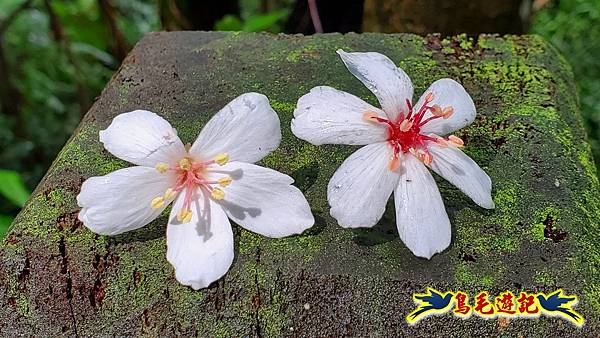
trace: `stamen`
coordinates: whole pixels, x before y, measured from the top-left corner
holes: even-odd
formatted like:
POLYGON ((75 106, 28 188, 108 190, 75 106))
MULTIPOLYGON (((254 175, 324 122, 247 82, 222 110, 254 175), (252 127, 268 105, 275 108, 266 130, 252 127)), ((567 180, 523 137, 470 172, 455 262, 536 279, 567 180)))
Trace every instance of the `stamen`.
POLYGON ((451 117, 454 113, 454 111, 453 107, 449 106, 448 106, 444 108, 442 112, 443 119, 447 119, 451 117))
POLYGON ((442 148, 447 148, 448 146, 448 144, 446 140, 442 138, 437 138, 435 141, 438 146, 442 148))
POLYGON ((191 160, 187 158, 184 158, 179 161, 179 166, 182 170, 186 170, 186 171, 190 169, 192 165, 191 160))
POLYGON ((363 115, 363 120, 364 120, 368 122, 375 122, 379 115, 374 112, 364 112, 363 115))
POLYGON ((425 100, 427 103, 432 101, 434 97, 433 92, 430 92, 426 95, 425 100))
POLYGON ((222 187, 225 187, 231 184, 232 180, 230 176, 226 176, 224 177, 219 179, 218 182, 222 187))
POLYGON ((225 164, 229 161, 229 155, 226 153, 221 153, 217 155, 214 160, 217 164, 221 165, 221 166, 225 164))
POLYGON ((176 196, 176 192, 171 188, 168 188, 164 194, 163 198, 166 200, 170 200, 174 198, 176 196))
POLYGON ((412 128, 413 124, 414 123, 410 120, 409 120, 406 119, 401 122, 399 127, 400 131, 405 132, 406 132, 412 128))
POLYGON ((398 169, 400 162, 399 158, 397 154, 394 154, 390 159, 389 163, 388 164, 388 169, 391 171, 395 171, 398 169))
POLYGON ((225 195, 223 191, 221 189, 217 188, 213 188, 211 192, 211 195, 213 199, 218 200, 223 200, 225 195))
POLYGON ((422 161, 425 163, 423 164, 430 165, 432 162, 433 156, 428 152, 426 152, 422 154, 422 161))
POLYGON ((464 147, 464 141, 460 138, 454 135, 450 135, 448 138, 448 142, 455 146, 460 148, 464 147))
POLYGON ((155 165, 155 169, 160 173, 165 173, 169 170, 170 166, 166 163, 162 162, 160 162, 155 165))
POLYGON ((444 115, 443 111, 439 105, 434 105, 434 106, 430 108, 431 113, 435 116, 440 117, 444 115))
POLYGON ((180 210, 177 215, 177 220, 182 223, 188 223, 191 221, 193 213, 191 213, 193 212, 189 209, 184 208, 180 210))
POLYGON ((154 209, 159 209, 163 207, 165 202, 163 197, 155 197, 151 202, 151 207, 154 209))

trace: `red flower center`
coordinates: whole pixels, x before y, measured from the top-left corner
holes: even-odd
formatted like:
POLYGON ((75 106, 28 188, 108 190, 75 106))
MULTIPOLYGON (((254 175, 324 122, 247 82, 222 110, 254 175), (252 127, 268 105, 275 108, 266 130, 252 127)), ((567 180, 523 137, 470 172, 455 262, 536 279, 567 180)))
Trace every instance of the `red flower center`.
POLYGON ((367 112, 363 113, 363 118, 369 122, 382 123, 386 124, 388 129, 388 135, 387 140, 393 150, 393 154, 390 160, 389 167, 391 171, 396 170, 399 164, 399 156, 400 152, 405 153, 410 152, 427 165, 431 164, 433 158, 428 149, 428 142, 434 142, 439 146, 445 148, 449 143, 460 148, 464 145, 462 140, 454 135, 444 138, 421 134, 421 128, 426 124, 433 120, 440 118, 447 119, 453 115, 454 109, 450 106, 442 108, 437 105, 429 105, 433 99, 433 93, 428 93, 422 106, 417 112, 413 112, 413 108, 408 98, 406 101, 409 110, 406 116, 402 111, 398 116, 396 120, 394 121, 379 117, 375 112, 367 112), (426 119, 424 118, 426 111, 430 111, 432 115, 426 119))

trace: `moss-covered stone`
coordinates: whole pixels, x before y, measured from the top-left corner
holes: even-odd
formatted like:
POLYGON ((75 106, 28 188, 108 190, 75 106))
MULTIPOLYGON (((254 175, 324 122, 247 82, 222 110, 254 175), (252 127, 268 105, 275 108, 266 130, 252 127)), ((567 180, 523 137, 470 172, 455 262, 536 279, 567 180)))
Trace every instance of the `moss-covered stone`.
POLYGON ((433 336, 443 331, 455 336, 496 335, 539 337, 592 335, 600 329, 600 251, 599 247, 600 187, 581 123, 571 72, 562 58, 538 36, 483 36, 473 38, 462 35, 445 39, 433 36, 366 34, 330 34, 311 37, 237 33, 180 33, 151 33, 137 45, 83 121, 17 219, 0 250, 0 321, 0 335, 11 336, 16 329, 26 336, 196 335, 206 337, 259 336, 433 336), (206 290, 194 291, 177 283, 165 258, 165 215, 140 230, 114 237, 95 236, 77 220, 76 196, 84 179, 128 166, 103 150, 97 135, 119 113, 141 108, 156 111, 175 125, 184 141, 192 141, 208 119, 231 99, 249 90, 267 94, 282 123, 283 143, 261 163, 291 175, 308 198, 318 223, 303 235, 280 239, 268 239, 235 227, 236 258, 229 274, 206 290), (458 133, 468 142, 465 151, 487 171, 493 180, 493 196, 498 208, 490 211, 479 208, 455 188, 437 177, 453 227, 451 248, 427 261, 413 256, 397 237, 392 202, 380 223, 371 229, 342 230, 330 216, 326 199, 326 183, 339 165, 356 148, 347 146, 314 146, 293 137, 289 125, 297 99, 316 85, 329 85, 355 94, 376 105, 376 99, 345 68, 334 52, 338 47, 350 51, 376 51, 385 53, 409 73, 418 94, 439 77, 459 79, 473 97, 479 112, 475 123, 458 133), (560 287, 581 297, 578 308, 588 320, 580 331, 556 318, 511 321, 508 326, 484 319, 458 320, 448 315, 429 319, 410 327, 403 318, 413 308, 412 293, 423 291, 428 286, 462 291, 547 291, 560 287))

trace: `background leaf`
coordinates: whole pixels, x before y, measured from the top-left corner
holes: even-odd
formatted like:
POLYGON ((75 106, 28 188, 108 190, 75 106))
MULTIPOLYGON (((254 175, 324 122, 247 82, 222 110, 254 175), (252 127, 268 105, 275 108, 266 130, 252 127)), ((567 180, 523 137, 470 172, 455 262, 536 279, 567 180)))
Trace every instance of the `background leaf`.
POLYGON ((0 194, 8 200, 17 206, 23 206, 29 197, 30 194, 25 185, 21 177, 17 172, 8 170, 0 170, 0 194))
POLYGON ((0 215, 0 239, 2 239, 8 231, 9 228, 13 220, 13 217, 11 216, 4 215, 0 215))

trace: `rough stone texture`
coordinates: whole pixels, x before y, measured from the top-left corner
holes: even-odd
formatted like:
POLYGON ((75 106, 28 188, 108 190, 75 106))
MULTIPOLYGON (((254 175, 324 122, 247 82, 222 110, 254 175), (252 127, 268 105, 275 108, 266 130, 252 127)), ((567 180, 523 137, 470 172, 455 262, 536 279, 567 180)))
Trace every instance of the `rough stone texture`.
POLYGON ((599 329, 599 184, 581 123, 572 76, 564 60, 538 36, 481 36, 475 40, 460 36, 443 40, 435 36, 364 34, 301 36, 183 32, 148 34, 131 53, 60 154, 11 229, 0 250, 0 336, 14 336, 16 330, 25 336, 199 335, 204 337, 277 336, 452 336, 593 336, 599 329), (171 121, 185 141, 192 141, 205 122, 231 99, 248 90, 267 94, 281 119, 284 138, 281 147, 261 163, 291 175, 307 196, 317 220, 315 227, 300 236, 276 240, 264 238, 235 227, 236 259, 229 273, 209 288, 198 292, 178 284, 165 257, 165 215, 142 229, 112 238, 93 234, 78 222, 75 198, 84 179, 128 166, 102 149, 97 133, 117 114, 139 108, 153 110, 171 121), (379 225, 371 229, 348 230, 338 227, 327 211, 326 184, 337 167, 356 148, 347 146, 313 146, 293 137, 289 125, 296 100, 315 85, 329 85, 351 92, 375 104, 375 98, 346 70, 334 51, 338 49, 384 52, 409 73, 419 94, 435 79, 448 76, 462 82, 477 104, 477 121, 458 133, 467 143, 465 150, 492 176, 496 211, 483 210, 446 182, 437 178, 454 229, 451 248, 427 261, 413 256, 397 237, 392 202, 379 225), (466 291, 551 291, 559 287, 582 297, 578 308, 588 320, 580 330, 562 320, 547 318, 506 321, 475 319, 463 320, 444 315, 427 319, 411 327, 403 319, 414 306, 411 294, 429 287, 466 291))

